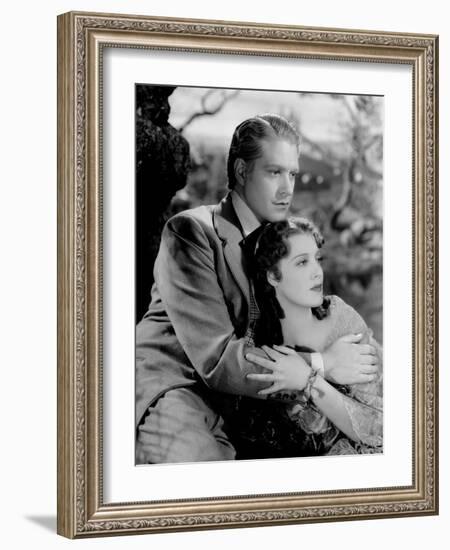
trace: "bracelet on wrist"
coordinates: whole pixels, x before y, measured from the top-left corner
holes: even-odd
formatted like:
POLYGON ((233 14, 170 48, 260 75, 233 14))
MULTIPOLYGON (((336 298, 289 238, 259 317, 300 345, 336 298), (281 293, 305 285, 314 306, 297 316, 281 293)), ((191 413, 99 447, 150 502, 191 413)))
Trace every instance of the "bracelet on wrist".
POLYGON ((311 398, 311 391, 316 380, 319 375, 318 371, 311 368, 306 384, 302 391, 300 399, 297 402, 301 409, 307 408, 306 407, 311 398))
POLYGON ((308 378, 307 383, 304 389, 304 393, 306 401, 309 401, 311 398, 311 391, 313 386, 316 381, 316 380, 319 375, 319 371, 312 368, 308 378))
POLYGON ((325 378, 325 369, 324 362, 322 354, 317 352, 313 352, 312 354, 311 352, 311 368, 318 372, 318 374, 324 378, 325 378))

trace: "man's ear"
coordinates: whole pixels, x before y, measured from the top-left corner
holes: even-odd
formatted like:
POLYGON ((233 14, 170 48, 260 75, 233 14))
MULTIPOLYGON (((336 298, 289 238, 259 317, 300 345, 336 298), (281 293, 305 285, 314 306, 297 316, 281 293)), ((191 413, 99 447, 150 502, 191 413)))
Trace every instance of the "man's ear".
POLYGON ((275 289, 278 285, 278 280, 273 272, 274 271, 268 271, 266 274, 267 280, 271 286, 275 287, 275 289))
POLYGON ((239 185, 244 186, 247 174, 247 167, 246 163, 243 159, 239 158, 237 158, 234 163, 234 168, 236 180, 239 185))

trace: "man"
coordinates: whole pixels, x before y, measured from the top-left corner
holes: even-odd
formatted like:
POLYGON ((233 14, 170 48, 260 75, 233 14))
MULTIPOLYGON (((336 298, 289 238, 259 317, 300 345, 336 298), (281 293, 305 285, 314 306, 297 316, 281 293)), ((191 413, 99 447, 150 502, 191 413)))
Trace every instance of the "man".
MULTIPOLYGON (((277 221, 286 217, 293 193, 296 175, 298 171, 299 137, 295 130, 284 118, 269 114, 248 119, 237 126, 232 139, 227 166, 230 192, 219 205, 200 207, 180 213, 169 220, 163 230, 160 248, 154 269, 155 278, 149 310, 137 327, 136 344, 136 424, 137 428, 136 463, 188 462, 235 459, 235 450, 224 431, 218 404, 223 394, 263 398, 258 393, 265 385, 246 378, 247 374, 264 372, 251 346, 251 325, 255 315, 241 244, 263 221, 277 221), (250 348, 252 352, 252 363, 246 359, 250 348)), ((375 351, 368 346, 356 345, 357 337, 350 336, 335 343, 318 358, 324 362, 324 374, 327 379, 340 384, 370 381, 377 367, 370 364, 375 351)), ((292 359, 300 362, 305 360, 299 356, 292 359)))

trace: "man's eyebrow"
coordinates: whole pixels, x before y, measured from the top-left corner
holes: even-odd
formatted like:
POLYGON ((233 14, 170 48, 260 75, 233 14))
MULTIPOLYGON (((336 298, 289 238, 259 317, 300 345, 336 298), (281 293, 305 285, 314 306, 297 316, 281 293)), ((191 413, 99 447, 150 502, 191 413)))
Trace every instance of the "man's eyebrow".
POLYGON ((283 170, 287 170, 287 171, 296 173, 297 174, 299 173, 299 169, 297 167, 287 168, 284 166, 280 164, 278 164, 274 162, 270 163, 271 162, 264 164, 264 167, 267 168, 275 168, 283 170))

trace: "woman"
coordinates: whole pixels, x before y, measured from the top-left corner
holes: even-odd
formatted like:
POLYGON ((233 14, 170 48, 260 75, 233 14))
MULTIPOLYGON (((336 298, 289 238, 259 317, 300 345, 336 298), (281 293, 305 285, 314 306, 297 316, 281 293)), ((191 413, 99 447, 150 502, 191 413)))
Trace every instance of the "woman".
POLYGON ((248 374, 249 378, 273 383, 260 394, 268 394, 285 390, 303 390, 303 401, 287 405, 279 405, 274 416, 270 411, 273 401, 263 408, 247 400, 241 408, 240 415, 255 415, 250 424, 241 428, 240 443, 254 443, 260 438, 273 437, 274 445, 280 447, 272 456, 305 456, 331 454, 382 453, 383 432, 382 403, 382 374, 367 377, 370 382, 349 386, 333 386, 322 377, 320 372, 305 364, 301 369, 289 362, 289 356, 300 351, 322 351, 338 338, 349 333, 364 333, 367 342, 375 346, 381 364, 381 350, 360 315, 337 296, 323 297, 322 245, 324 241, 318 230, 310 221, 303 218, 291 218, 280 222, 268 224, 261 228, 254 247, 252 273, 256 300, 261 314, 255 328, 255 346, 261 346, 271 361, 267 363, 268 374, 248 374), (284 442, 277 441, 276 432, 284 433, 289 428, 291 436, 284 442), (267 425, 272 431, 267 436, 267 425), (288 448, 282 449, 286 442, 288 448))

